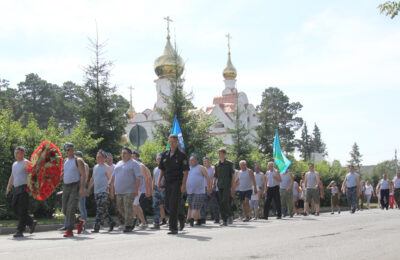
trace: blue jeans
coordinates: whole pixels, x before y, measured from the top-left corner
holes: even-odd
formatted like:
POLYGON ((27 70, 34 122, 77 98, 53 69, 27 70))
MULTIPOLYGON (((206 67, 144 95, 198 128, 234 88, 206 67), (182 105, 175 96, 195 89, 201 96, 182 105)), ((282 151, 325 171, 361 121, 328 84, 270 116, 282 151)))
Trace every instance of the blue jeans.
POLYGON ((347 194, 347 198, 348 204, 349 204, 352 211, 355 211, 357 206, 357 187, 349 187, 351 188, 347 188, 346 192, 347 194))
POLYGON ((213 219, 217 221, 219 220, 219 210, 217 198, 217 193, 218 192, 214 191, 209 195, 206 194, 202 207, 200 211, 201 219, 206 219, 207 217, 207 212, 208 204, 211 203, 211 213, 212 219, 213 219))
POLYGON ((83 226, 83 230, 86 230, 87 218, 86 201, 86 196, 82 196, 84 197, 80 197, 78 205, 80 213, 80 219, 84 220, 85 222, 83 226))
POLYGON ((154 224, 155 226, 159 226, 160 224, 159 220, 160 218, 160 205, 164 205, 164 196, 165 198, 164 192, 159 190, 155 188, 153 192, 153 208, 154 220, 154 224))

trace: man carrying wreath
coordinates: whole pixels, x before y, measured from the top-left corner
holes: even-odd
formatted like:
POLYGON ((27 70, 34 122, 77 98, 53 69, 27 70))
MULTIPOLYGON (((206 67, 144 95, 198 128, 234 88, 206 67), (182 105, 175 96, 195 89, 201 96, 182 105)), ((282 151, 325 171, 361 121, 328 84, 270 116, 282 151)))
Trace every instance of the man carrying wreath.
POLYGON ((28 174, 27 171, 29 164, 29 160, 24 158, 25 154, 25 149, 22 145, 15 148, 14 155, 16 162, 13 163, 12 167, 12 171, 6 190, 6 197, 11 190, 11 186, 14 186, 14 192, 12 200, 12 204, 13 210, 18 219, 18 224, 17 231, 14 235, 14 237, 23 237, 23 233, 25 230, 26 225, 28 225, 30 229, 30 233, 33 233, 37 222, 31 218, 28 214, 29 202, 29 196, 27 192, 27 178, 28 174))

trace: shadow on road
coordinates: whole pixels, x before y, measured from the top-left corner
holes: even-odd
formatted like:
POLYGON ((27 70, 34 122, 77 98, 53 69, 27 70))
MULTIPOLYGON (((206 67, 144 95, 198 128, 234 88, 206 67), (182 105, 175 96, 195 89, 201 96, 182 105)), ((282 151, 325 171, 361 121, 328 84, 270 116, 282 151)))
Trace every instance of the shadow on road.
POLYGON ((194 239, 200 241, 207 241, 211 240, 211 237, 203 236, 190 235, 182 234, 178 234, 177 237, 179 238, 194 239))
POLYGON ((230 225, 227 227, 240 228, 246 228, 253 229, 257 227, 253 226, 252 226, 248 224, 235 223, 230 225))
POLYGON ((27 241, 36 240, 34 241, 49 240, 53 241, 56 240, 74 240, 78 241, 89 240, 95 239, 90 237, 85 237, 81 236, 79 237, 77 236, 65 238, 64 237, 54 238, 36 238, 32 236, 24 236, 26 237, 18 238, 11 238, 11 240, 16 241, 27 241))
POLYGON ((206 229, 218 229, 222 227, 216 226, 211 226, 204 225, 200 226, 188 227, 191 229, 199 229, 197 230, 206 229))

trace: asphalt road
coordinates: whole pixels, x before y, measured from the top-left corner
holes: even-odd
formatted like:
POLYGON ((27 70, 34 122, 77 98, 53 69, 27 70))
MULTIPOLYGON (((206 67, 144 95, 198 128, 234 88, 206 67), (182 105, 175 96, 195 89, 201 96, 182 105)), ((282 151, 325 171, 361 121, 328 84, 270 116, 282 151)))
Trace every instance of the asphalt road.
POLYGON ((55 231, 35 233, 19 239, 13 239, 11 235, 0 235, 0 259, 106 259, 228 259, 368 259, 400 259, 400 253, 398 243, 400 236, 400 210, 387 210, 374 209, 357 212, 353 215, 348 212, 332 215, 326 213, 319 216, 296 216, 292 219, 286 218, 279 220, 272 218, 268 221, 260 220, 244 223, 236 220, 231 227, 222 227, 212 224, 208 224, 203 227, 186 228, 183 232, 175 236, 168 235, 165 227, 158 231, 145 230, 124 234, 120 231, 106 232, 105 230, 97 234, 85 234, 77 235, 73 238, 63 238, 61 232, 55 231))

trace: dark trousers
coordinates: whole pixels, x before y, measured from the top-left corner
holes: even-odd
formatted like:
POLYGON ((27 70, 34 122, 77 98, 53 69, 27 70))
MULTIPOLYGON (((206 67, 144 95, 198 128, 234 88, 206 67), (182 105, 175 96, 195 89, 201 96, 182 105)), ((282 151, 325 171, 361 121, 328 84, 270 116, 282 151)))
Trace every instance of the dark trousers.
POLYGON ((218 192, 214 191, 209 195, 206 194, 200 213, 201 215, 201 219, 206 219, 207 217, 207 209, 209 204, 211 204, 211 213, 212 219, 217 220, 219 220, 219 212, 217 198, 217 193, 218 192))
POLYGON ((223 221, 226 222, 227 222, 228 218, 232 215, 231 206, 231 189, 227 188, 229 189, 219 189, 218 194, 219 203, 220 207, 219 206, 221 216, 223 221))
POLYGON ((14 213, 16 216, 18 220, 18 225, 17 229, 20 233, 24 231, 26 226, 28 225, 28 226, 32 225, 33 221, 33 219, 28 215, 29 201, 29 196, 27 192, 25 190, 27 185, 23 185, 16 188, 15 188, 12 200, 12 206, 14 213))
POLYGON ((145 194, 146 193, 142 193, 139 199, 139 203, 141 208, 142 208, 144 218, 147 224, 147 219, 146 212, 148 208, 148 199, 145 194))
POLYGON ((363 191, 362 194, 358 197, 357 208, 358 209, 363 209, 363 207, 364 199, 365 195, 363 191))
POLYGON ((385 208, 388 209, 389 203, 389 189, 381 189, 380 194, 381 192, 381 206, 383 210, 385 208))
POLYGON ((75 215, 78 206, 79 198, 79 193, 80 185, 79 181, 74 183, 64 184, 63 188, 62 201, 62 207, 64 216, 66 219, 66 227, 67 229, 72 231, 76 220, 75 215))
POLYGON ((272 187, 267 187, 267 196, 266 201, 264 207, 264 218, 267 219, 268 219, 270 209, 272 200, 273 200, 276 207, 277 213, 278 214, 277 217, 281 217, 281 206, 279 189, 279 185, 272 187))
POLYGON ((181 205, 182 205, 181 201, 182 199, 181 188, 182 182, 180 181, 174 181, 166 183, 165 200, 166 207, 168 210, 170 215, 169 220, 169 229, 172 231, 178 231, 178 228, 177 221, 184 221, 184 212, 181 205))

